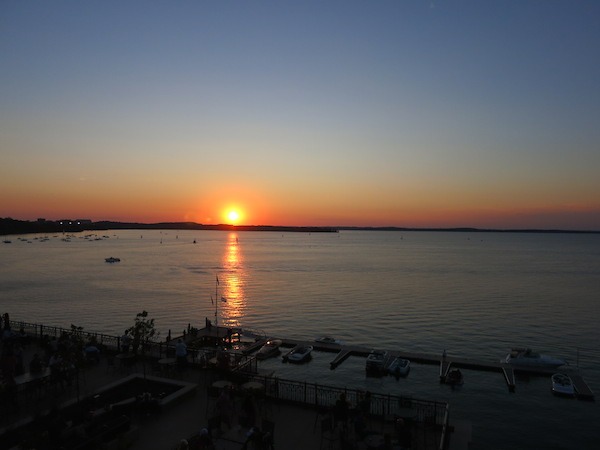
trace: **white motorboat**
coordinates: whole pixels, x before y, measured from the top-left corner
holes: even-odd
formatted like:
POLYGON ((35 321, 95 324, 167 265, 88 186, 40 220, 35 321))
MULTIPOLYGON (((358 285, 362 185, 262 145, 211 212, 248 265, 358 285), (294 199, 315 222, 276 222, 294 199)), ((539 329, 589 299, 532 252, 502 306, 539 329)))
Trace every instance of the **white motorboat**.
POLYGON ((270 339, 261 347, 256 356, 257 359, 266 359, 270 357, 274 356, 280 352, 279 348, 283 342, 278 339, 270 339))
POLYGON ((120 262, 120 258, 110 257, 109 258, 105 258, 105 260, 107 263, 111 263, 120 262))
POLYGON ((315 338, 315 342, 323 344, 329 344, 342 345, 345 343, 330 336, 322 336, 316 339, 315 338))
POLYGON ((555 395, 566 396, 570 397, 575 396, 575 389, 573 385, 572 381, 569 376, 563 373, 557 373, 552 375, 551 379, 552 387, 552 391, 555 395))
POLYGON ((384 371, 387 358, 387 351, 374 350, 367 356, 366 365, 366 370, 369 372, 378 372, 380 373, 384 371))
POLYGON ((388 368, 388 373, 395 376, 407 376, 410 370, 410 360, 397 357, 392 362, 388 368))
POLYGON ((308 345, 306 346, 298 346, 292 349, 284 358, 286 360, 292 363, 300 363, 306 361, 311 357, 311 353, 314 346, 308 345))
POLYGON ((537 353, 528 348, 513 348, 509 354, 501 361, 515 366, 532 367, 558 367, 567 363, 564 360, 537 353))

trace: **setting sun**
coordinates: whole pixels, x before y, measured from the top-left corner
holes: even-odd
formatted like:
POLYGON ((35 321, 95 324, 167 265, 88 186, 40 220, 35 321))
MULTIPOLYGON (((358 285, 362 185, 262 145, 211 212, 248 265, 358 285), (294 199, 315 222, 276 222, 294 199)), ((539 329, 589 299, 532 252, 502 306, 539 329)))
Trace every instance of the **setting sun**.
POLYGON ((231 223, 235 223, 239 220, 240 216, 240 215, 237 211, 233 210, 230 210, 227 215, 228 219, 231 223))

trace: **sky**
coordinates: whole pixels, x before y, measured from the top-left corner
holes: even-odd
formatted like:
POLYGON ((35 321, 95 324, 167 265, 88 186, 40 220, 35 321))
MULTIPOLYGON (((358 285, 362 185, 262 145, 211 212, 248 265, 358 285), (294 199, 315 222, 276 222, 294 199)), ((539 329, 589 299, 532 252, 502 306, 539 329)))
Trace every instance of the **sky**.
POLYGON ((189 221, 208 224, 229 223, 228 212, 237 211, 239 224, 268 225, 524 228, 600 230, 600 2, 571 0, 443 1, 63 1, 0 1, 0 216, 24 220, 78 218, 140 222, 189 221))

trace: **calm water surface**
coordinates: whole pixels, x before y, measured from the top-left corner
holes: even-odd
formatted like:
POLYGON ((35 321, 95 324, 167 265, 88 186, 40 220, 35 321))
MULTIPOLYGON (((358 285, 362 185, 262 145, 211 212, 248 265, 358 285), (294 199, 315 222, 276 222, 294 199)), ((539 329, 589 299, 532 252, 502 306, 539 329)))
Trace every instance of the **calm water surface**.
MULTIPOLYGON (((119 334, 132 323, 137 312, 148 310, 164 337, 169 329, 176 334, 190 323, 201 327, 206 316, 214 320, 215 308, 211 302, 218 296, 219 324, 242 326, 280 336, 311 339, 329 333, 348 343, 378 348, 441 353, 497 361, 513 346, 527 346, 579 365, 593 392, 600 392, 600 353, 598 349, 600 313, 600 235, 346 231, 335 234, 303 233, 190 231, 109 231, 101 241, 76 235, 65 242, 62 234, 43 242, 40 235, 28 235, 0 247, 0 310, 10 312, 13 319, 68 327, 72 323, 91 331, 119 334), (106 264, 104 258, 111 256, 122 258, 120 263, 106 264)), ((273 359, 261 363, 283 377, 362 388, 435 400, 449 400, 453 418, 468 419, 473 423, 473 447, 477 449, 534 448, 600 448, 600 414, 596 403, 552 397, 548 378, 517 379, 517 392, 509 395, 501 374, 465 371, 465 386, 455 392, 438 383, 437 366, 415 365, 406 379, 364 377, 364 358, 352 357, 334 371, 328 370, 332 355, 315 352, 311 363, 294 367, 273 359)))

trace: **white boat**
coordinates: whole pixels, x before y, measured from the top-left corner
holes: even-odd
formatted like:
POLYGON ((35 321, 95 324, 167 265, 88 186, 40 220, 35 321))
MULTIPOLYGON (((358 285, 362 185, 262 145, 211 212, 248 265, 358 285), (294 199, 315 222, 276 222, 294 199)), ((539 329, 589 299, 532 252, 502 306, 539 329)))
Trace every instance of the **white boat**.
POLYGON ((286 355, 284 359, 290 362, 295 363, 300 363, 305 361, 309 359, 314 346, 308 345, 306 346, 298 346, 294 348, 286 355))
POLYGON ((118 258, 112 257, 108 257, 110 258, 105 258, 105 260, 107 263, 111 263, 120 262, 120 259, 118 258))
POLYGON ((537 353, 528 348, 513 348, 509 354, 501 361, 515 366, 532 367, 558 367, 567 363, 564 360, 537 353))
POLYGON ((315 342, 325 344, 329 344, 342 345, 345 343, 330 336, 323 336, 316 339, 315 338, 315 342))
POLYGON ((283 342, 278 339, 270 339, 261 347, 256 356, 257 359, 266 359, 270 357, 274 356, 280 352, 279 348, 283 342))
POLYGON ((568 375, 561 373, 557 373, 552 375, 551 379, 552 387, 552 391, 555 395, 566 396, 575 396, 575 390, 572 381, 568 375))
POLYGON ((397 357, 392 362, 388 368, 388 373, 395 376, 407 376, 410 370, 410 360, 397 357))
POLYGON ((387 351, 374 350, 367 356, 366 365, 366 370, 369 372, 383 372, 385 368, 385 364, 387 360, 387 351))

